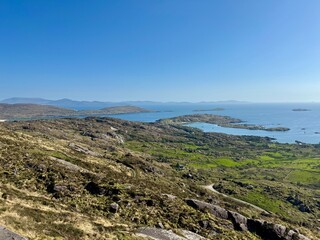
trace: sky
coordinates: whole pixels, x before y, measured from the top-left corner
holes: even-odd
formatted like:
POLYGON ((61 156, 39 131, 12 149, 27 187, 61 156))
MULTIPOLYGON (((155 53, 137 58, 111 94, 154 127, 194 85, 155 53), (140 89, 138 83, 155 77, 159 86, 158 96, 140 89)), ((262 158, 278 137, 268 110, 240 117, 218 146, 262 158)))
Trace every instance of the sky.
POLYGON ((15 97, 39 97, 51 99, 68 98, 79 100, 117 101, 136 100, 173 101, 202 101, 235 100, 257 102, 320 102, 320 0, 312 0, 150 0, 57 0, 53 1, 33 0, 0 0, 0 99, 15 97))

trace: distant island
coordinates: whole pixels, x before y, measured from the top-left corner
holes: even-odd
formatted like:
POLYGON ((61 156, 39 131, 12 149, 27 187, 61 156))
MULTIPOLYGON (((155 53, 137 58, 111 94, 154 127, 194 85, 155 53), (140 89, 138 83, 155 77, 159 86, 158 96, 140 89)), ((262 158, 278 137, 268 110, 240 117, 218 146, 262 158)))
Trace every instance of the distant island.
POLYGON ((294 109, 291 110, 297 112, 312 111, 310 109, 298 108, 294 109))
POLYGON ((200 109, 192 110, 195 112, 201 112, 216 111, 223 111, 226 109, 218 107, 217 108, 207 109, 200 109))
POLYGON ((52 117, 69 117, 92 116, 96 116, 116 114, 135 113, 148 112, 152 112, 146 109, 134 106, 119 106, 103 108, 99 110, 78 110, 80 111, 75 110, 46 105, 32 104, 0 104, 0 118, 2 122, 6 120, 27 119, 41 118, 52 117))
POLYGON ((244 125, 242 120, 235 118, 230 117, 228 116, 224 116, 208 114, 195 114, 191 115, 187 115, 181 116, 165 119, 161 119, 157 121, 157 122, 165 124, 185 124, 189 123, 202 122, 211 124, 215 124, 222 127, 236 128, 252 130, 274 131, 288 131, 291 129, 284 127, 275 127, 269 128, 259 125, 245 124, 244 125))

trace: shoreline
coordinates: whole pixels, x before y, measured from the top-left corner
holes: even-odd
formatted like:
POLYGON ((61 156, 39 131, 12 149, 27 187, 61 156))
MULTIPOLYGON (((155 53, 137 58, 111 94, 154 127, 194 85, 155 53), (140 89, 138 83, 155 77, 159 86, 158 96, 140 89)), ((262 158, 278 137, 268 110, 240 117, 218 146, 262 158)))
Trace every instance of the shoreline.
POLYGON ((252 130, 258 130, 272 132, 285 132, 290 130, 290 128, 284 127, 265 127, 261 125, 247 124, 243 120, 236 118, 231 117, 229 116, 209 114, 192 114, 190 115, 184 115, 170 118, 162 119, 161 119, 157 121, 156 122, 168 124, 178 124, 182 125, 192 123, 201 123, 201 122, 210 124, 214 124, 220 126, 220 127, 233 128, 252 130))

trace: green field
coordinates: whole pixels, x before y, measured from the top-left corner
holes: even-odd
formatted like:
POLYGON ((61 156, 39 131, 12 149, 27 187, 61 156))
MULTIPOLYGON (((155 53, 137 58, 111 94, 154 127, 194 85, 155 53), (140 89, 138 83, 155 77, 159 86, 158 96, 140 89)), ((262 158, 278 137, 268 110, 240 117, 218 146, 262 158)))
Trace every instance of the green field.
MULTIPOLYGON (((188 171, 193 173, 200 179, 205 179, 206 183, 213 183, 218 185, 218 190, 222 192, 254 204, 268 211, 279 215, 287 219, 292 220, 292 216, 295 216, 294 221, 300 222, 305 220, 307 215, 319 216, 319 209, 314 197, 320 195, 320 158, 309 149, 298 149, 293 145, 281 145, 270 143, 266 149, 261 148, 254 153, 251 151, 247 153, 248 158, 242 153, 241 157, 236 158, 229 154, 230 149, 220 147, 218 150, 221 156, 215 156, 214 154, 217 150, 208 146, 199 146, 192 144, 166 144, 158 142, 148 143, 141 143, 137 141, 131 141, 126 143, 127 147, 139 151, 149 154, 154 157, 185 166, 185 170, 181 170, 181 174, 188 171), (298 195, 300 199, 306 202, 314 208, 313 213, 302 213, 297 207, 287 201, 287 196, 298 195), (252 190, 239 185, 239 181, 243 185, 251 184, 252 190)), ((239 148, 239 152, 244 151, 239 148)))

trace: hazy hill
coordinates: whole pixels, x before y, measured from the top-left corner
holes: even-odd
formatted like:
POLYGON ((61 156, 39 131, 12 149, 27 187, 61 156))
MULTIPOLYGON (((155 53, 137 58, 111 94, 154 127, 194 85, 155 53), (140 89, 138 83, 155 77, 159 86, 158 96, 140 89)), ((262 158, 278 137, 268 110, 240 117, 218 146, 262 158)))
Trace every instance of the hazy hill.
MULTIPOLYGON (((108 107, 117 105, 117 104, 112 103, 110 102, 90 101, 77 101, 69 99, 63 98, 65 99, 54 100, 50 100, 50 101, 48 104, 50 105, 67 108, 78 110, 96 110, 108 107)), ((118 105, 122 105, 123 104, 118 104, 118 105)))
POLYGON ((140 107, 132 106, 116 106, 114 107, 108 107, 98 110, 85 110, 77 111, 77 114, 82 115, 102 115, 115 114, 134 113, 146 112, 150 112, 151 111, 140 107))
POLYGON ((2 100, 0 103, 15 104, 47 104, 51 102, 51 100, 40 98, 23 98, 13 97, 15 98, 10 98, 2 100))
POLYGON ((145 112, 149 112, 149 110, 138 107, 132 106, 123 106, 109 107, 98 110, 82 110, 78 111, 70 109, 63 108, 52 106, 47 105, 31 104, 3 104, 3 102, 0 106, 0 119, 6 120, 11 119, 27 119, 31 118, 52 117, 64 117, 87 116, 95 116, 113 114, 134 113, 145 112))
POLYGON ((132 106, 116 106, 114 107, 110 107, 104 108, 98 111, 101 112, 105 112, 107 114, 114 114, 127 113, 131 112, 130 113, 149 112, 151 111, 140 107, 132 106))
POLYGON ((0 119, 24 118, 40 117, 49 116, 65 116, 72 115, 76 113, 76 111, 68 109, 60 108, 52 106, 35 104, 0 104, 0 119))

